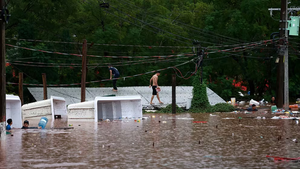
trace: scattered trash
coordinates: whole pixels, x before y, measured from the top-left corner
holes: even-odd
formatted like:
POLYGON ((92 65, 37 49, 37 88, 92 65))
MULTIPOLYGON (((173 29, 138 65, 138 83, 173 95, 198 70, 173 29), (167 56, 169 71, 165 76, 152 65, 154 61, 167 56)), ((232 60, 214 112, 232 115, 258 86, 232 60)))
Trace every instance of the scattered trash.
POLYGON ((155 118, 155 116, 152 116, 152 118, 155 118))
POLYGON ((255 119, 261 119, 263 118, 259 116, 255 119))
POLYGON ((238 119, 242 119, 242 117, 238 117, 238 119))
POLYGON ((245 106, 246 102, 244 101, 240 101, 239 104, 240 108, 241 107, 245 106))
POLYGON ((73 126, 73 124, 69 124, 69 126, 73 126))
POLYGON ((234 136, 234 133, 232 133, 232 136, 234 136))
POLYGON ((292 139, 293 142, 298 143, 297 139, 292 139))
MULTIPOLYGON (((194 118, 177 118, 175 119, 186 120, 194 120, 194 118)), ((171 119, 172 119, 172 118, 171 117, 171 119)))
POLYGON ((107 122, 110 122, 110 120, 108 119, 104 120, 107 122))
POLYGON ((275 109, 277 110, 273 110, 272 113, 284 113, 286 111, 283 109, 275 109))
POLYGON ((254 105, 259 106, 259 102, 256 101, 252 99, 251 98, 249 106, 250 105, 256 104, 254 105))
POLYGON ((140 119, 138 119, 137 122, 140 122, 140 119))
POLYGON ((283 157, 271 156, 267 155, 266 157, 267 157, 269 161, 275 161, 273 162, 282 161, 296 161, 300 160, 300 157, 296 158, 289 158, 283 157))
POLYGON ((193 121, 193 123, 207 123, 207 121, 193 121))
POLYGON ((210 116, 218 116, 216 115, 210 114, 210 116))
POLYGON ((260 136, 260 138, 263 138, 263 136, 260 136))
POLYGON ((221 119, 234 119, 236 118, 231 118, 228 117, 224 118, 221 119))
POLYGON ((275 116, 270 119, 298 119, 296 117, 292 117, 286 116, 280 115, 282 116, 275 116))
POLYGON ((162 121, 162 123, 168 123, 166 121, 162 121))
POLYGON ((278 138, 278 141, 281 140, 281 136, 278 136, 277 140, 278 138))
POLYGON ((277 106, 275 105, 273 106, 271 106, 271 112, 272 112, 276 110, 277 110, 277 106))
POLYGON ((210 158, 222 158, 222 156, 213 156, 207 155, 203 157, 210 158))

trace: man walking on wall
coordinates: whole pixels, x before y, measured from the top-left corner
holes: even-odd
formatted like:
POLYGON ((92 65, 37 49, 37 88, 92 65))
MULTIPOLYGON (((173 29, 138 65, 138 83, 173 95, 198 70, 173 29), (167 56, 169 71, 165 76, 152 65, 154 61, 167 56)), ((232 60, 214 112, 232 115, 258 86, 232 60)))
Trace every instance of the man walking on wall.
POLYGON ((108 66, 110 73, 110 81, 111 79, 113 83, 113 91, 117 92, 118 91, 117 88, 116 84, 117 80, 117 79, 112 80, 113 77, 114 78, 119 78, 120 76, 120 74, 118 70, 117 69, 117 68, 111 66, 111 65, 109 66, 108 66))
POLYGON ((150 80, 150 83, 149 88, 151 88, 151 81, 152 83, 152 88, 153 92, 152 90, 152 95, 150 103, 151 106, 153 104, 152 100, 153 101, 155 95, 156 95, 158 100, 160 104, 163 104, 163 101, 162 103, 159 97, 159 92, 158 94, 157 89, 160 89, 158 85, 158 77, 160 74, 160 72, 156 72, 152 77, 150 80))

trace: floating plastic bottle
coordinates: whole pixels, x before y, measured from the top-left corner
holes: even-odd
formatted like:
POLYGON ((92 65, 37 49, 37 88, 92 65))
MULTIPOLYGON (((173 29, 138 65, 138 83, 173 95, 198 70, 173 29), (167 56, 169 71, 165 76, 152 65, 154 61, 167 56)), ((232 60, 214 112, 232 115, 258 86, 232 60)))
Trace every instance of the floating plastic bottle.
POLYGON ((39 121, 38 126, 42 128, 42 129, 46 129, 45 128, 47 124, 48 120, 46 117, 42 117, 40 120, 40 123, 39 121))

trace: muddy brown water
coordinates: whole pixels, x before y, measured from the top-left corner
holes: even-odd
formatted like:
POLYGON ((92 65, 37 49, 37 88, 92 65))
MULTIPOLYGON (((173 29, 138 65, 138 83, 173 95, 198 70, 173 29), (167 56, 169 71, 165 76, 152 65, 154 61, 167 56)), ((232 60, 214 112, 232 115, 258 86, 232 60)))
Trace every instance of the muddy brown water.
MULTIPOLYGON (((26 130, 14 129, 13 136, 8 135, 0 140, 0 168, 127 168, 194 168, 300 168, 300 163, 290 162, 270 162, 265 155, 269 155, 295 158, 300 157, 300 136, 299 131, 300 127, 295 120, 254 119, 245 114, 215 113, 213 117, 209 114, 182 114, 178 115, 164 114, 144 114, 149 118, 138 123, 131 119, 114 122, 102 122, 96 123, 91 120, 70 120, 65 119, 55 120, 52 127, 66 127, 71 123, 75 129, 67 129, 26 130), (197 123, 192 121, 207 121, 207 124, 197 123), (292 139, 299 139, 299 143, 295 143, 292 139)), ((31 127, 37 125, 38 120, 30 120, 31 127)), ((51 127, 51 123, 47 127, 51 127)))

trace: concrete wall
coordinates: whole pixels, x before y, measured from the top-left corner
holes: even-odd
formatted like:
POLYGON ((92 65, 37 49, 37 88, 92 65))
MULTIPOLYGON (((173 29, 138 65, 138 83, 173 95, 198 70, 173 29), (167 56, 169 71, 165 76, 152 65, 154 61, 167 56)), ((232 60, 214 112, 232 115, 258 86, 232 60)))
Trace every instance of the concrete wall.
MULTIPOLYGON (((86 101, 91 101, 96 98, 94 97, 114 94, 118 96, 139 95, 141 96, 142 107, 150 106, 150 101, 152 94, 152 89, 147 86, 141 86, 139 87, 118 87, 118 92, 113 92, 111 88, 86 88, 86 101)), ((64 88, 59 87, 55 88, 48 88, 48 97, 52 95, 59 96, 65 98, 67 105, 75 103, 79 103, 81 100, 81 90, 79 87, 75 88, 64 88)), ((176 104, 182 107, 185 107, 188 99, 192 97, 192 93, 193 87, 191 86, 176 86, 176 104)), ((172 103, 172 86, 161 86, 161 91, 159 94, 162 102, 164 102, 164 106, 172 103)), ((215 105, 217 103, 224 103, 226 102, 210 89, 207 87, 207 93, 209 101, 211 105, 215 105)), ((37 101, 43 100, 43 87, 33 87, 28 89, 37 101)), ((158 106, 158 102, 155 96, 154 103, 158 106)))

